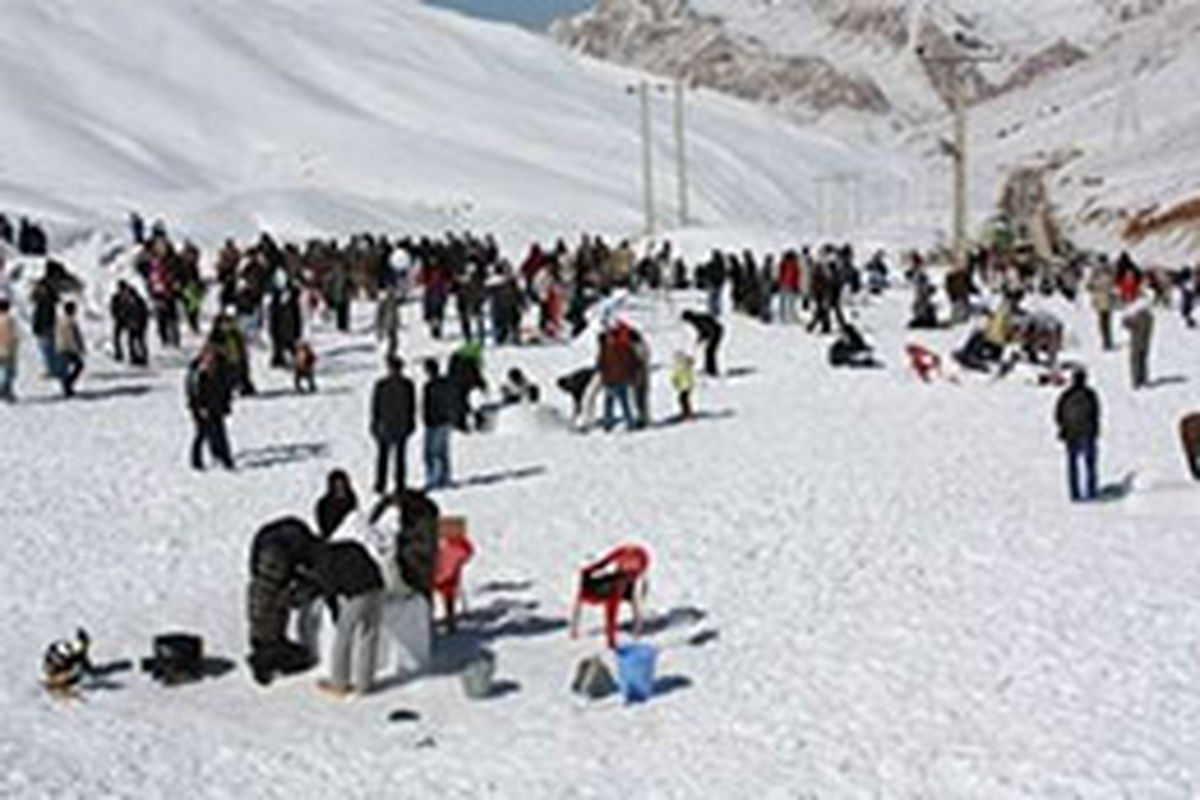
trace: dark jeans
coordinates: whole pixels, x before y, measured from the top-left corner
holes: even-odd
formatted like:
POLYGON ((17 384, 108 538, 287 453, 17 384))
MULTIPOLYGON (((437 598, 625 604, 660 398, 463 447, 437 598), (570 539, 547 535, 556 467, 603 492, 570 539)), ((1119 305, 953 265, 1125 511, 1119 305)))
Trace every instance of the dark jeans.
POLYGON ((1136 342, 1130 345, 1131 376, 1133 388, 1137 389, 1147 386, 1149 381, 1148 372, 1149 346, 1136 342))
POLYGON ((144 366, 148 365, 148 354, 146 340, 146 331, 144 327, 139 330, 128 330, 128 348, 131 363, 136 366, 144 366))
POLYGON ((210 415, 206 417, 194 416, 195 432, 191 450, 191 463, 193 468, 198 470, 204 469, 203 454, 203 449, 206 442, 213 457, 227 469, 232 469, 234 465, 230 450, 224 417, 219 415, 210 415))
POLYGON ((1066 443, 1069 490, 1071 500, 1077 502, 1083 499, 1092 500, 1098 498, 1097 469, 1097 443, 1095 439, 1086 439, 1066 443), (1082 460, 1083 465, 1085 486, 1081 492, 1080 486, 1079 464, 1082 460))
POLYGON ((76 353, 58 353, 59 375, 65 396, 70 397, 74 395, 74 386, 84 368, 84 362, 82 356, 76 353))
POLYGON ((114 322, 113 338, 114 354, 114 359, 121 362, 124 358, 124 352, 123 343, 126 343, 131 364, 138 366, 145 366, 148 362, 145 337, 145 329, 135 330, 118 322, 114 322))
POLYGON ((406 485, 406 460, 407 438, 396 440, 376 439, 378 449, 377 456, 375 487, 376 492, 381 494, 387 491, 388 482, 389 462, 395 461, 395 485, 397 494, 401 493, 406 485))
POLYGON ((441 425, 425 428, 424 455, 427 490, 449 487, 451 480, 450 441, 452 425, 441 425))
POLYGON ((615 408, 619 404, 627 429, 635 428, 635 422, 631 408, 629 392, 630 387, 626 385, 609 385, 604 387, 605 392, 603 426, 605 431, 610 431, 615 425, 615 408))
POLYGON ((1112 312, 1109 310, 1099 310, 1097 314, 1102 346, 1104 350, 1113 350, 1112 318, 1112 312))
POLYGON ((691 391, 678 392, 678 399, 680 410, 680 418, 686 420, 693 418, 693 411, 691 401, 691 391))
POLYGON ((723 332, 719 332, 716 336, 704 342, 705 350, 704 354, 705 362, 704 370, 707 375, 715 377, 719 375, 718 358, 718 352, 723 336, 723 332))

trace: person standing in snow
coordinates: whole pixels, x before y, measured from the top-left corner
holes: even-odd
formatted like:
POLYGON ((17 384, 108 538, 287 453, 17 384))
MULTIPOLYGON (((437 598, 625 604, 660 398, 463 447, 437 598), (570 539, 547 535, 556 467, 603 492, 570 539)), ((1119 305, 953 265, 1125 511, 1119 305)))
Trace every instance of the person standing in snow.
POLYGON ((318 688, 330 694, 341 697, 353 693, 366 694, 372 690, 376 664, 385 582, 378 563, 365 546, 358 541, 338 541, 319 548, 313 572, 316 583, 327 602, 336 624, 336 635, 332 651, 329 678, 318 680, 318 688))
POLYGON ((439 366, 435 359, 430 358, 425 361, 426 382, 422 394, 422 415, 424 427, 424 457, 426 480, 426 491, 448 487, 451 482, 450 439, 456 415, 457 395, 454 385, 445 377, 439 374, 439 366))
POLYGON ((611 431, 615 424, 615 406, 619 405, 628 430, 636 426, 630 403, 630 389, 636 381, 639 367, 630 329, 626 324, 618 322, 612 329, 601 335, 598 368, 604 390, 604 412, 603 427, 606 432, 611 431))
POLYGON ((798 324, 800 320, 797 307, 801 286, 801 267, 798 254, 793 250, 789 250, 784 255, 780 263, 778 271, 778 294, 780 301, 780 306, 778 318, 781 323, 790 324, 798 324))
POLYGON ((399 347, 399 313, 400 299, 398 291, 394 284, 389 284, 385 290, 383 297, 379 300, 376 310, 375 331, 376 341, 385 344, 387 357, 391 357, 397 354, 399 347))
POLYGON ((1072 501, 1093 500, 1098 497, 1097 468, 1098 451, 1097 442, 1100 430, 1100 401, 1095 391, 1088 386, 1084 370, 1080 369, 1073 374, 1071 386, 1060 396, 1056 406, 1055 417, 1060 439, 1065 445, 1067 457, 1069 494, 1072 501), (1080 487, 1079 464, 1082 460, 1084 471, 1084 487, 1080 487))
POLYGON ((69 300, 63 307, 63 313, 56 318, 54 333, 54 344, 56 356, 59 366, 59 376, 65 397, 73 397, 76 383, 84 369, 84 358, 86 351, 85 341, 76 319, 77 305, 69 300))
POLYGON ((720 322, 710 315, 689 310, 684 312, 681 317, 683 321, 691 325, 697 334, 697 345, 704 347, 704 370, 707 375, 714 377, 719 376, 718 355, 719 348, 723 337, 724 329, 720 322))
POLYGON ((336 469, 328 474, 326 492, 320 497, 315 507, 315 515, 319 535, 325 539, 330 538, 338 529, 349 515, 357 509, 358 501, 349 476, 344 470, 336 469))
POLYGON ((194 470, 204 470, 203 449, 206 443, 213 457, 228 470, 234 469, 226 428, 225 419, 231 411, 231 387, 225 371, 220 368, 217 351, 212 344, 206 344, 189 367, 187 377, 187 400, 195 427, 191 451, 191 464, 194 470))
POLYGON ((692 400, 692 393, 695 388, 695 379, 694 358, 690 355, 681 351, 676 351, 674 358, 674 362, 671 375, 671 383, 676 392, 680 410, 680 421, 690 421, 694 416, 692 400))
POLYGON ((370 417, 370 430, 378 449, 375 483, 375 491, 381 495, 387 491, 389 464, 394 461, 396 492, 402 492, 406 485, 406 456, 408 439, 415 429, 415 389, 412 381, 403 375, 403 362, 399 357, 387 358, 387 375, 377 382, 373 390, 370 417))
POLYGON ((1105 258, 1094 269, 1087 285, 1093 308, 1096 314, 1103 350, 1113 350, 1112 313, 1115 292, 1112 274, 1105 258))
POLYGON ((1123 324, 1130 334, 1130 359, 1131 381, 1134 389, 1146 388, 1149 382, 1148 373, 1148 362, 1154 323, 1153 313, 1149 299, 1143 297, 1134 302, 1125 314, 1123 324))
POLYGON ((19 348, 19 336, 15 318, 11 312, 10 302, 8 296, 0 295, 0 400, 11 403, 15 401, 14 385, 16 380, 19 348))
POLYGON ((33 306, 32 329, 43 364, 45 378, 54 378, 58 376, 59 368, 54 343, 59 293, 54 283, 47 274, 36 283, 32 292, 31 299, 33 306))
POLYGON ((471 428, 471 419, 473 415, 471 404, 471 394, 476 391, 487 391, 487 385, 483 375, 483 351, 481 342, 466 342, 451 355, 448 365, 446 377, 455 390, 454 427, 463 432, 468 432, 471 428))
POLYGON ((123 361, 127 349, 131 363, 136 366, 145 366, 148 361, 146 350, 145 335, 149 317, 149 309, 147 304, 128 282, 121 280, 110 301, 110 314, 113 327, 114 360, 123 361))

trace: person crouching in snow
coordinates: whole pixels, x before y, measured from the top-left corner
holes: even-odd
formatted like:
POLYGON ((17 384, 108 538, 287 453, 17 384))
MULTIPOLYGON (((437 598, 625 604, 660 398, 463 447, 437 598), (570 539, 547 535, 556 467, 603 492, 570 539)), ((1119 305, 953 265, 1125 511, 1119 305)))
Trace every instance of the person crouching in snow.
POLYGON ((671 376, 671 383, 677 395, 680 409, 680 421, 687 421, 694 418, 692 396, 695 386, 695 362, 693 357, 682 351, 676 351, 671 376))
POLYGON ((294 383, 297 393, 315 393, 317 389, 315 379, 316 356, 310 344, 306 341, 301 341, 296 344, 293 356, 294 383))
POLYGON ((574 427, 581 430, 589 426, 594 415, 595 400, 599 392, 600 378, 598 370, 594 367, 588 366, 559 377, 556 381, 557 387, 572 398, 572 411, 571 420, 574 427))
POLYGON ((305 575, 312 570, 321 542, 302 520, 290 517, 269 523, 257 532, 252 542, 250 556, 250 578, 247 593, 247 610, 250 652, 248 660, 255 681, 264 686, 270 684, 278 674, 290 674, 310 667, 316 662, 310 647, 288 640, 287 631, 291 611, 306 584, 305 575))
POLYGON ((719 377, 718 356, 718 351, 723 338, 724 328, 713 316, 689 310, 682 313, 682 320, 693 327, 697 335, 697 345, 704 347, 704 368, 705 374, 711 377, 719 377))

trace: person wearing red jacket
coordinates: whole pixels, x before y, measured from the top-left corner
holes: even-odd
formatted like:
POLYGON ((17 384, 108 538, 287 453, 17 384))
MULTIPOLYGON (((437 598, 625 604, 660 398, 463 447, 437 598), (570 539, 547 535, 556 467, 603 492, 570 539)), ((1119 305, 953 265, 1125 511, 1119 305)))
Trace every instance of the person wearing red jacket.
POLYGON ((778 280, 780 303, 779 320, 784 323, 798 323, 797 301, 799 296, 801 283, 801 267, 798 255, 794 250, 789 250, 783 257, 780 264, 778 280))
POLYGON ((633 429, 635 425, 630 400, 630 387, 636 383, 639 367, 632 331, 626 323, 618 322, 613 328, 601 335, 598 366, 605 395, 603 427, 607 433, 615 426, 614 406, 619 404, 627 429, 633 429))

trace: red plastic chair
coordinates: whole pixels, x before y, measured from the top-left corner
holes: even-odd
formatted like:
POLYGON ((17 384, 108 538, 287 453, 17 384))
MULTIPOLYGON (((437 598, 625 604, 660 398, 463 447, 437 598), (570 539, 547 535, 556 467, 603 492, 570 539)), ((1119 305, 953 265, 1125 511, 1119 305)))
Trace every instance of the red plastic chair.
POLYGON ((633 609, 635 635, 640 634, 642 622, 639 590, 645 586, 642 582, 650 564, 650 554, 643 546, 627 544, 616 548, 599 560, 581 568, 579 586, 572 614, 571 631, 572 639, 577 636, 580 613, 584 604, 604 606, 605 619, 605 634, 609 648, 615 648, 620 605, 624 601, 629 601, 633 609))
POLYGON ((456 626, 457 601, 460 596, 462 572, 474 553, 474 547, 467 534, 465 517, 444 517, 439 520, 439 532, 438 549, 434 575, 434 590, 442 598, 446 613, 447 626, 452 632, 456 626))
POLYGON ((932 377, 941 373, 941 359, 938 354, 918 344, 908 344, 906 348, 910 366, 922 381, 929 383, 932 377))

